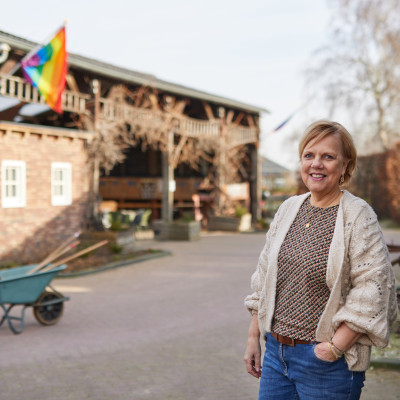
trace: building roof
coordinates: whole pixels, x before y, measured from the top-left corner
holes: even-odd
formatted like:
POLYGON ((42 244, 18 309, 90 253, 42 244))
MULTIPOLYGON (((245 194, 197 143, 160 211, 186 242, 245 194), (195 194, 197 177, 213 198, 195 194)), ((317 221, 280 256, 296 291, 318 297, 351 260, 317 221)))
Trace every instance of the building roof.
POLYGON ((276 163, 271 160, 264 157, 262 157, 262 175, 278 174, 282 174, 291 172, 290 170, 276 163))
MULTIPOLYGON (((69 65, 78 68, 97 74, 131 83, 142 85, 148 85, 164 91, 187 97, 195 98, 243 110, 248 112, 259 113, 270 113, 267 109, 223 97, 159 79, 153 75, 142 73, 113 65, 72 53, 68 53, 68 61, 69 65)), ((24 51, 29 52, 39 44, 2 31, 0 31, 0 42, 6 43, 12 47, 24 51)))

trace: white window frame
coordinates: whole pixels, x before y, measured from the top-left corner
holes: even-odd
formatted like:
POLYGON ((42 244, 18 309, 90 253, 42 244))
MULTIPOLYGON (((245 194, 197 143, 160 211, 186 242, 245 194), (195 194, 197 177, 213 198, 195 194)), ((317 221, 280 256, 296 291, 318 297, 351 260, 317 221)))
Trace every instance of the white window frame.
POLYGON ((53 162, 51 165, 51 204, 54 206, 66 206, 72 204, 72 168, 71 163, 59 162, 53 162), (55 172, 60 170, 63 172, 61 180, 58 180, 55 172), (60 188, 62 193, 60 195, 60 188))
POLYGON ((26 165, 25 161, 15 160, 3 160, 1 163, 1 176, 2 208, 22 208, 26 206, 26 165), (7 170, 15 169, 16 173, 15 180, 7 179, 7 170), (7 195, 11 185, 15 185, 15 195, 13 196, 7 195))

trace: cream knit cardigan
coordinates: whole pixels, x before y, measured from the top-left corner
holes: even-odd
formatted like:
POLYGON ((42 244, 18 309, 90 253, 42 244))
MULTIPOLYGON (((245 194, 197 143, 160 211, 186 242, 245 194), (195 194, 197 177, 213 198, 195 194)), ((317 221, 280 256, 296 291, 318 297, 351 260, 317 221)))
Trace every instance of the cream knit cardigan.
MULTIPOLYGON (((350 370, 365 371, 369 366, 371 346, 384 347, 388 344, 390 326, 397 317, 397 302, 394 275, 388 252, 376 215, 370 206, 363 200, 354 196, 347 191, 343 191, 338 211, 335 229, 330 247, 327 265, 326 281, 330 291, 330 296, 318 324, 316 331, 316 339, 320 342, 329 340, 343 321, 352 329, 363 334, 358 340, 346 353, 346 359, 350 370)), ((266 236, 266 242, 260 256, 257 268, 251 279, 251 285, 254 293, 246 297, 245 304, 251 313, 257 312, 260 330, 262 337, 271 330, 275 304, 278 257, 281 246, 290 227, 296 216, 301 205, 310 193, 289 198, 279 208, 266 236)))

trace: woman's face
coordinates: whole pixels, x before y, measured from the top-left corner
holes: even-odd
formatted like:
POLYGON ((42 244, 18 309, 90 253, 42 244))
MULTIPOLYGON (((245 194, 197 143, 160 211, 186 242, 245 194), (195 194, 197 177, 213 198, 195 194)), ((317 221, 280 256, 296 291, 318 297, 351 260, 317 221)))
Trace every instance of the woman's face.
POLYGON ((336 134, 330 134, 317 142, 311 141, 307 144, 302 154, 301 163, 301 175, 304 183, 312 194, 318 195, 319 198, 332 194, 339 191, 339 181, 342 175, 344 175, 348 161, 344 159, 340 137, 336 134))

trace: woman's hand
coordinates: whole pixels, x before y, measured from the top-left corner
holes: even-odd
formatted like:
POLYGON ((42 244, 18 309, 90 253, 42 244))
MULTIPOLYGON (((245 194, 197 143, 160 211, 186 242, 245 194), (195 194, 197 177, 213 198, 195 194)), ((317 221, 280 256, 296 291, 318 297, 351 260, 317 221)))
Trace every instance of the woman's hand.
POLYGON ((321 342, 316 345, 314 349, 315 356, 319 359, 325 361, 329 362, 333 362, 339 359, 335 357, 330 348, 330 346, 328 342, 321 342))
POLYGON ((248 340, 246 349, 244 357, 244 361, 246 366, 247 372, 251 375, 259 379, 261 375, 261 354, 260 337, 260 333, 258 323, 258 318, 257 314, 254 314, 249 328, 248 340))
POLYGON ((249 337, 248 340, 246 349, 244 357, 244 361, 246 365, 246 369, 248 373, 258 379, 261 375, 261 348, 259 338, 249 337))

